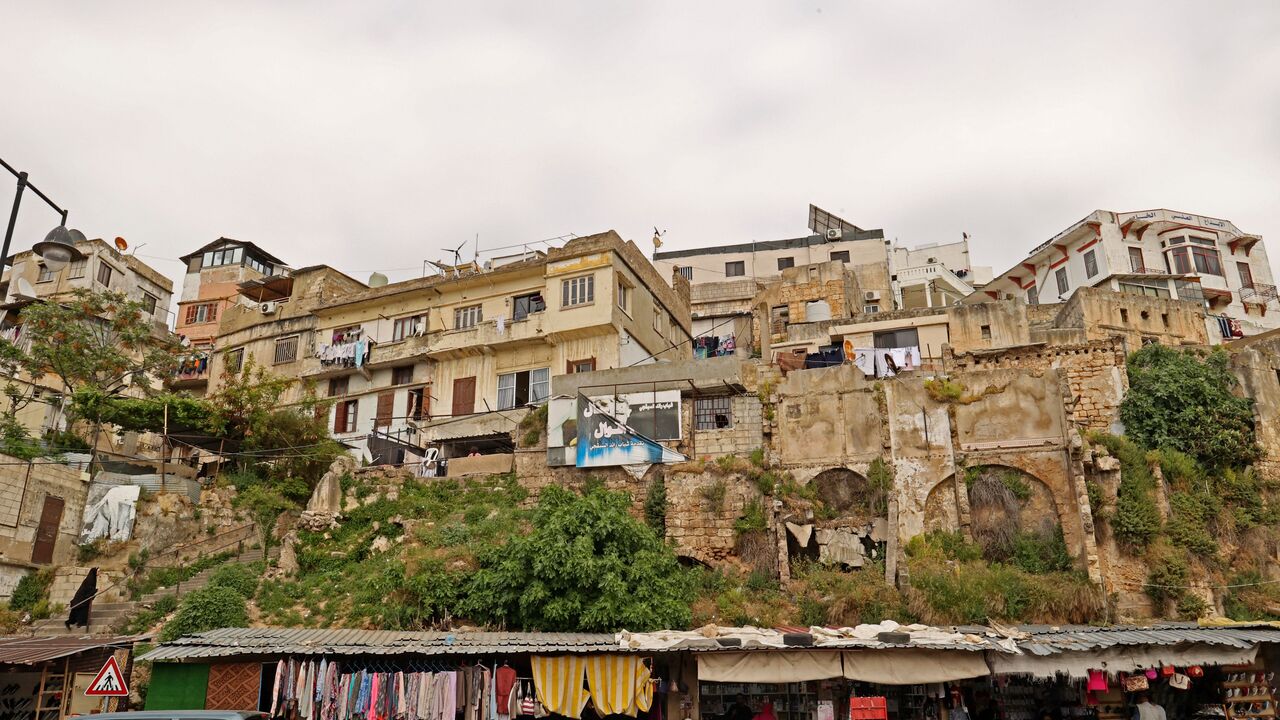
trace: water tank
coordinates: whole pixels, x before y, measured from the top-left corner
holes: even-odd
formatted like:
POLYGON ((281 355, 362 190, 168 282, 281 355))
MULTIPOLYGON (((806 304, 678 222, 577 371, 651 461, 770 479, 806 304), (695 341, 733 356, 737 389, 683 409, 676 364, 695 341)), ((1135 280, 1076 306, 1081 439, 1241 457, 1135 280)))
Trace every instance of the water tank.
POLYGON ((827 301, 822 300, 807 302, 805 310, 805 322, 813 322, 830 320, 832 316, 830 305, 827 301))
POLYGON ((388 284, 388 280, 387 276, 379 272, 375 272, 370 275, 367 285, 372 288, 377 288, 385 286, 388 284))

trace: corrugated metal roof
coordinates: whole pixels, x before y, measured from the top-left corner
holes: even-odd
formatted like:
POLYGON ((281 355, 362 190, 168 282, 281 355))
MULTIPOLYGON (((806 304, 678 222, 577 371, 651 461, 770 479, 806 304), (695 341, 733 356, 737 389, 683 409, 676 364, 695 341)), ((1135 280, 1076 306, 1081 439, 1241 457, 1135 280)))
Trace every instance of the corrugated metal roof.
POLYGON ((1280 629, 1263 625, 1253 626, 1245 625, 1221 627, 1205 627, 1192 623, 1165 623, 1149 626, 1120 625, 1103 627, 1081 626, 1022 626, 1014 629, 1027 635, 1019 639, 1019 647, 1025 652, 1043 657, 1063 652, 1084 652, 1120 646, 1147 645, 1173 645, 1185 643, 1196 643, 1244 648, 1263 642, 1280 643, 1280 629))
POLYGON ((318 654, 339 655, 455 655, 545 653, 625 652, 614 634, 568 633, 378 631, 342 629, 226 628, 181 638, 159 646, 142 657, 147 660, 174 660, 242 655, 318 654))
POLYGON ((143 636, 58 636, 20 636, 0 637, 0 664, 31 665, 104 647, 112 647, 119 648, 130 647, 143 636))

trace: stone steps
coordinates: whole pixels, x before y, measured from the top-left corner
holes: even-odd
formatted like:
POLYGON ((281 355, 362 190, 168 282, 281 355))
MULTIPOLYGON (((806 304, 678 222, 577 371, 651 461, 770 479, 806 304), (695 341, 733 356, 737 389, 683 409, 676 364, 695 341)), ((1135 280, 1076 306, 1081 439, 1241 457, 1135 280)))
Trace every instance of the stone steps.
MULTIPOLYGON (((141 603, 148 606, 165 597, 172 596, 180 596, 205 587, 212 576, 222 565, 218 565, 200 572, 189 579, 170 587, 161 588, 141 597, 141 603)), ((261 549, 247 550, 240 555, 228 560, 227 563, 249 564, 264 558, 261 549)))

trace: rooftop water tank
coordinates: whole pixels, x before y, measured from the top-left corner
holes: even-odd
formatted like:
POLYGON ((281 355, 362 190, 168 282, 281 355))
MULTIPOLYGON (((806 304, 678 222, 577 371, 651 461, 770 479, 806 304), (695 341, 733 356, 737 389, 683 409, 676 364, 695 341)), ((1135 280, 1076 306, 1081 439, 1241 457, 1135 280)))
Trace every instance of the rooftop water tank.
POLYGON ((805 315, 805 322, 813 322, 830 320, 832 316, 830 306, 828 302, 824 300, 806 302, 805 315))

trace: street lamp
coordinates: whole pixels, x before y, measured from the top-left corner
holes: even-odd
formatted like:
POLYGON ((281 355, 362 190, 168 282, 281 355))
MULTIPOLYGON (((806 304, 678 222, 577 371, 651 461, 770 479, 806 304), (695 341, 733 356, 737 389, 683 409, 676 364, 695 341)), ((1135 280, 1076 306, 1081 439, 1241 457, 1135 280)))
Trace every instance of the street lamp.
POLYGON ((17 170, 0 158, 0 164, 17 178, 17 189, 11 213, 0 252, 0 268, 10 264, 9 249, 24 191, 28 188, 60 214, 61 223, 48 233, 44 240, 35 244, 33 250, 51 271, 57 272, 74 260, 80 260, 86 257, 76 246, 77 242, 85 240, 85 235, 77 230, 68 230, 66 226, 68 211, 61 208, 28 181, 28 174, 17 170))

